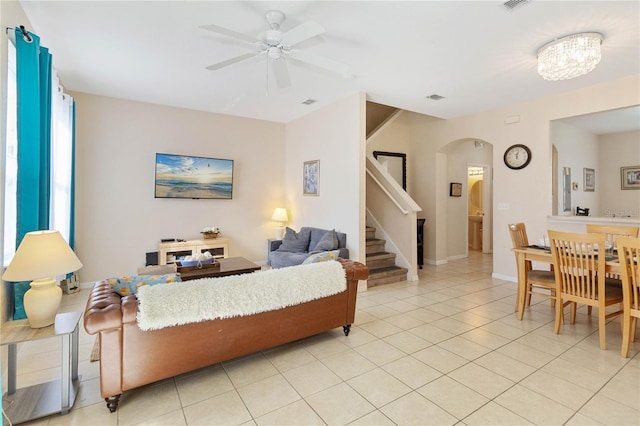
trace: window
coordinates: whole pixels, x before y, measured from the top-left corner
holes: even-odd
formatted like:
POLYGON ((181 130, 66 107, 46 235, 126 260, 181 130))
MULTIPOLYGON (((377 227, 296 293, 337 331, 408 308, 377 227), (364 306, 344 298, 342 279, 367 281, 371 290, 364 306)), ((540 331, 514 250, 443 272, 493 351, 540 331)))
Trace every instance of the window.
POLYGON ((7 107, 6 118, 7 122, 5 127, 6 131, 5 175, 4 226, 4 255, 3 264, 7 266, 15 254, 16 234, 16 216, 17 168, 17 110, 16 87, 16 50, 14 44, 8 40, 8 51, 7 60, 8 64, 7 81, 7 107))
POLYGON ((59 84, 55 70, 53 70, 52 83, 51 152, 51 190, 50 213, 50 229, 58 230, 69 244, 72 195, 72 187, 73 149, 72 145, 73 139, 73 98, 63 92, 62 88, 59 84))

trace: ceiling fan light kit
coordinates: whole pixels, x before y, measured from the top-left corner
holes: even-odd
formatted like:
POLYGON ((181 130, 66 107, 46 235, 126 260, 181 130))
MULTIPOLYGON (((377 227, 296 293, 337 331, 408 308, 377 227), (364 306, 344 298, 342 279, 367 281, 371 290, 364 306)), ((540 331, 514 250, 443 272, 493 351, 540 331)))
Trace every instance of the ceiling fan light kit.
POLYGON ((537 54, 538 60, 538 73, 546 80, 554 81, 571 79, 591 72, 601 60, 601 47, 603 38, 602 34, 593 32, 574 34, 557 39, 545 45, 539 49, 537 54))
POLYGON ((305 22, 286 32, 280 31, 280 27, 286 18, 285 14, 278 10, 270 10, 265 13, 265 18, 270 28, 262 32, 255 37, 211 24, 200 28, 257 45, 260 50, 244 54, 211 65, 205 68, 214 71, 263 54, 272 64, 277 86, 281 88, 289 87, 291 83, 287 66, 285 59, 292 58, 298 61, 339 74, 344 77, 351 76, 348 66, 342 63, 297 49, 291 49, 296 45, 324 33, 324 27, 314 22, 305 22))
POLYGON ((275 30, 279 29, 281 24, 285 21, 286 15, 282 11, 276 10, 270 10, 265 13, 265 17, 271 28, 275 30))

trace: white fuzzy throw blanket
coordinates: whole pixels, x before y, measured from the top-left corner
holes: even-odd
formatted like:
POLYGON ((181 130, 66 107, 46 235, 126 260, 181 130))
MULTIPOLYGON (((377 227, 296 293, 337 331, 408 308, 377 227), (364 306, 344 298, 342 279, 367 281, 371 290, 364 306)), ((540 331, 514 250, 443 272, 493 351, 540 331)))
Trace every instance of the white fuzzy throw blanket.
POLYGON ((137 316, 138 327, 143 330, 153 330, 178 325, 215 319, 250 315, 262 312, 279 309, 340 293, 346 290, 346 281, 345 270, 338 261, 327 261, 323 262, 217 278, 208 278, 164 285, 144 286, 138 290, 139 309, 137 316))

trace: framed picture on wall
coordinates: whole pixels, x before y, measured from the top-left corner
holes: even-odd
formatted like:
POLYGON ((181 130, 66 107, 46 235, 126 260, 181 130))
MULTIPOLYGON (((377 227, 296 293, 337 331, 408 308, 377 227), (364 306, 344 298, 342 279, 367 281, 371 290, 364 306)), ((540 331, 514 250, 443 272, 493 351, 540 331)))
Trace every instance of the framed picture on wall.
POLYGON ((587 192, 594 192, 595 190, 595 170, 590 168, 585 168, 583 169, 584 173, 583 179, 584 191, 587 192))
POLYGON ((629 166, 627 167, 621 167, 621 190, 640 190, 640 166, 629 166))
POLYGON ((460 183, 451 182, 450 185, 450 196, 453 197, 461 197, 462 193, 462 184, 460 183))
POLYGON ((318 196, 319 194, 319 160, 312 161, 308 161, 304 162, 303 169, 303 195, 318 196))

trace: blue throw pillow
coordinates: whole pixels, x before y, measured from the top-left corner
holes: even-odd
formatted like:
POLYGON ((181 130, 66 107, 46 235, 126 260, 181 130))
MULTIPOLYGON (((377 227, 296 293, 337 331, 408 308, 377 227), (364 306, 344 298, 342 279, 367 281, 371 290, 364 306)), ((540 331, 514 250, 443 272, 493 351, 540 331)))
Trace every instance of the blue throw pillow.
POLYGON ((334 250, 338 248, 338 239, 335 230, 331 230, 326 232, 321 239, 311 251, 325 251, 334 250))
POLYGON ((180 282, 181 278, 179 274, 162 274, 160 275, 134 275, 117 278, 111 278, 108 280, 110 285, 116 292, 122 296, 135 295, 141 286, 148 285, 166 284, 180 282))
POLYGON ((299 232, 287 227, 285 233, 281 246, 276 251, 287 252, 302 253, 307 251, 309 244, 311 235, 311 231, 308 229, 304 229, 299 232))

